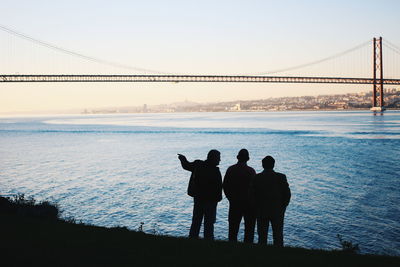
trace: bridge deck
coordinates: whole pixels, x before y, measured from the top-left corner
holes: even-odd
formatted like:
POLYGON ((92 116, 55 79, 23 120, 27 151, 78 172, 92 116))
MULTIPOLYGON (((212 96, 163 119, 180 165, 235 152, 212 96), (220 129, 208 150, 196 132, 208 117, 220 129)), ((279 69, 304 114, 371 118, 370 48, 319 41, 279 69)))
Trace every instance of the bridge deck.
MULTIPOLYGON (((262 76, 236 76, 214 75, 0 75, 0 82, 214 82, 265 83, 321 83, 344 84, 373 84, 373 78, 352 78, 330 77, 306 77, 262 76)), ((396 85, 400 85, 400 79, 383 79, 383 84, 396 85)), ((377 83, 381 82, 378 78, 377 83)))

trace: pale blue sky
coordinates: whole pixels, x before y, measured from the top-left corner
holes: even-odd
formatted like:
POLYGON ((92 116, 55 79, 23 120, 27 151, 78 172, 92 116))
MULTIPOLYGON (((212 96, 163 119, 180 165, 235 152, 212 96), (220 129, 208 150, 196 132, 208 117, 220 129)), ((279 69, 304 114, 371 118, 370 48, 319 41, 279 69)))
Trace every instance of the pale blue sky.
MULTIPOLYGON (((1 0, 0 24, 47 42, 88 55, 138 67, 176 73, 222 74, 257 73, 296 65, 319 59, 353 47, 372 38, 381 36, 400 47, 400 1, 392 0, 304 1, 207 1, 58 1, 15 1, 1 0)), ((0 112, 133 105, 165 103, 186 100, 203 102, 211 101, 267 98, 272 96, 293 95, 311 95, 365 90, 370 88, 326 85, 301 85, 193 84, 64 84, 18 85, 0 84, 0 112)), ((36 71, 48 72, 45 63, 31 66, 22 59, 24 53, 17 53, 12 59, 22 66, 18 72, 30 71, 34 67, 36 71)), ((0 40, 5 47, 11 43, 5 33, 0 33, 0 40)), ((80 68, 72 65, 72 71, 80 68)), ((0 70, 8 68, 3 65, 0 70)))

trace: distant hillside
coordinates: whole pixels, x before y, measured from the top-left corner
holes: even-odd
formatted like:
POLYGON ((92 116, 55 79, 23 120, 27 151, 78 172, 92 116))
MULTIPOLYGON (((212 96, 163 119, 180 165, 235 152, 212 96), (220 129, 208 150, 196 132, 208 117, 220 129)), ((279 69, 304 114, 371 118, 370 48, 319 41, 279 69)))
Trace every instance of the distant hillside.
MULTIPOLYGON (((372 104, 372 93, 361 92, 359 93, 338 94, 330 95, 309 96, 289 97, 280 97, 263 99, 249 100, 242 100, 207 103, 199 103, 188 101, 177 102, 170 104, 154 105, 150 106, 144 105, 141 107, 130 107, 87 110, 83 113, 122 113, 175 112, 224 112, 247 111, 279 111, 302 110, 339 110, 370 109, 372 104)), ((390 109, 400 109, 400 90, 393 88, 385 90, 385 106, 390 109)))

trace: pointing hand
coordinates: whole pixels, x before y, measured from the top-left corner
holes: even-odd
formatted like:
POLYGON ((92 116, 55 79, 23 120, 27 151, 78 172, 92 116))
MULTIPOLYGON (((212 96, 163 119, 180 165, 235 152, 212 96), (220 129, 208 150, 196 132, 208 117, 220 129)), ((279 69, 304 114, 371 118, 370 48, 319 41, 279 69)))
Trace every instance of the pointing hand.
POLYGON ((185 156, 181 154, 178 154, 178 159, 181 161, 186 161, 187 160, 185 156))

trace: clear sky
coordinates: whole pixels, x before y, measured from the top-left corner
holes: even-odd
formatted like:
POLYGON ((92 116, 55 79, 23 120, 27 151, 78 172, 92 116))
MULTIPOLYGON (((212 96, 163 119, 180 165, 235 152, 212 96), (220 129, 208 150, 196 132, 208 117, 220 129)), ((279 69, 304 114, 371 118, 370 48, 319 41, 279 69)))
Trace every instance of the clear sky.
MULTIPOLYGON (((1 0, 0 24, 46 42, 90 56, 142 68, 172 73, 203 74, 255 74, 306 63, 338 53, 376 37, 381 36, 400 47, 400 0, 343 0, 329 1, 316 0, 236 1, 183 0, 153 1, 117 0, 113 1, 89 0, 47 1, 1 0)), ((199 102, 256 99, 280 96, 312 95, 370 90, 369 86, 270 84, 183 84, 106 83, 20 84, 6 84, 0 83, 0 113, 121 106, 168 103, 187 100, 199 102)), ((0 31, 0 73, 79 73, 122 73, 143 74, 139 72, 112 69, 87 63, 32 44, 0 31)), ((320 66, 317 71, 321 71, 320 76, 324 76, 325 66, 320 66)), ((370 58, 370 51, 366 49, 365 56, 370 58)), ((347 64, 339 61, 335 63, 341 66, 347 64)), ((364 63, 368 71, 373 67, 364 63)))

